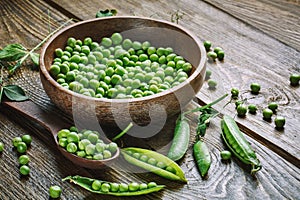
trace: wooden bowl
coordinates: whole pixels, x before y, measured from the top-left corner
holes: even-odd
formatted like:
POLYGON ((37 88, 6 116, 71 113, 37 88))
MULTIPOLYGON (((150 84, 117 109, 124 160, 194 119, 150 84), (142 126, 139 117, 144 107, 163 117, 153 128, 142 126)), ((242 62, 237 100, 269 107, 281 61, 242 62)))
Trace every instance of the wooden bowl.
POLYGON ((138 124, 145 125, 151 122, 165 121, 169 117, 179 113, 193 98, 199 91, 204 81, 206 67, 206 52, 202 43, 194 34, 182 27, 174 23, 149 18, 121 16, 122 17, 115 17, 97 18, 76 23, 61 30, 51 37, 42 47, 40 59, 40 73, 41 81, 46 92, 54 104, 71 116, 76 120, 91 121, 97 121, 102 124, 111 125, 116 125, 127 124, 132 121, 138 124), (120 32, 124 37, 139 41, 149 41, 153 46, 160 47, 172 47, 176 53, 182 56, 193 65, 194 68, 192 73, 187 80, 179 85, 159 93, 149 96, 131 99, 112 99, 88 97, 71 91, 63 87, 54 80, 49 73, 49 69, 54 59, 54 50, 57 48, 64 48, 69 37, 73 37, 77 39, 83 39, 90 36, 93 40, 100 42, 102 37, 108 37, 115 32, 120 32))

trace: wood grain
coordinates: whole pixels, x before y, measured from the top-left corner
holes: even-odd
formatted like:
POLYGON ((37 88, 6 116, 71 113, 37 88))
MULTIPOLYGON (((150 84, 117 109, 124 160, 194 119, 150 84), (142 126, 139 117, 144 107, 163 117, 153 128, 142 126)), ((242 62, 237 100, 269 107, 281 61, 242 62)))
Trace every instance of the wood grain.
MULTIPOLYGON (((299 129, 299 89, 288 87, 287 74, 299 71, 299 51, 242 22, 238 19, 202 1, 107 1, 75 1, 54 1, 57 5, 53 7, 43 1, 14 1, 2 0, 0 4, 1 13, 0 18, 0 48, 4 47, 6 43, 19 42, 29 48, 35 46, 48 32, 48 26, 45 22, 49 13, 56 19, 51 22, 52 30, 64 22, 70 16, 74 15, 79 19, 87 19, 93 17, 98 9, 114 8, 118 10, 120 15, 138 15, 170 20, 170 13, 179 9, 186 14, 179 23, 195 32, 203 40, 207 39, 212 41, 215 45, 223 47, 227 53, 224 63, 209 63, 208 67, 213 71, 212 77, 219 81, 217 90, 211 91, 204 85, 199 96, 206 103, 227 92, 234 86, 245 92, 252 81, 259 81, 262 86, 262 93, 256 98, 250 100, 259 103, 261 109, 266 103, 275 99, 280 103, 278 113, 284 114, 287 118, 287 126, 283 133, 274 132, 273 125, 261 120, 260 114, 253 116, 248 114, 246 119, 236 119, 247 128, 258 133, 272 136, 270 140, 274 138, 291 154, 297 155, 298 147, 293 145, 300 139, 293 131, 299 129), (63 7, 67 12, 61 13, 59 6, 63 7)), ((63 194, 61 199, 94 199, 98 198, 113 199, 124 199, 97 195, 89 193, 71 184, 61 182, 62 177, 78 174, 115 182, 150 181, 168 185, 166 189, 161 192, 135 198, 139 199, 299 199, 300 170, 294 165, 281 158, 278 154, 253 139, 247 137, 263 165, 263 169, 257 173, 255 179, 249 175, 249 167, 234 158, 228 163, 223 163, 219 157, 219 151, 225 148, 220 137, 219 118, 215 118, 210 125, 206 137, 206 141, 211 151, 213 160, 208 179, 202 180, 192 158, 191 147, 194 137, 192 136, 189 150, 184 159, 179 162, 186 174, 189 184, 183 185, 166 180, 151 173, 131 173, 137 169, 132 166, 119 164, 108 170, 87 170, 76 166, 65 160, 56 148, 50 134, 45 130, 17 116, 8 110, 0 110, 0 137, 6 146, 4 153, 0 154, 0 199, 48 199, 48 188, 52 185, 57 184, 63 186, 63 194), (33 138, 32 146, 27 153, 31 159, 30 165, 32 172, 28 178, 20 177, 18 170, 17 154, 11 145, 12 138, 26 133, 31 134, 33 138)), ((38 72, 25 67, 8 81, 22 86, 33 101, 44 110, 69 118, 54 106, 44 92, 40 82, 38 72)), ((168 149, 169 142, 174 130, 174 120, 169 121, 164 130, 152 138, 137 140, 128 136, 124 137, 123 143, 133 145, 139 145, 158 150, 163 153, 168 149)), ((189 115, 193 135, 194 135, 197 115, 189 115)), ((219 104, 218 108, 225 113, 234 114, 233 105, 228 106, 225 112, 219 104)), ((110 134, 114 135, 119 131, 110 129, 110 134)))

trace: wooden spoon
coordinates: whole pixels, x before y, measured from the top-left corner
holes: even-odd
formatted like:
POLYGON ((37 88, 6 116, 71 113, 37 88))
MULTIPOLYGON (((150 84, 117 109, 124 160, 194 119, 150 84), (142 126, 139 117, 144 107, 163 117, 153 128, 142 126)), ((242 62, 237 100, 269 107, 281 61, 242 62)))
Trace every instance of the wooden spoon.
MULTIPOLYGON (((102 160, 91 160, 83 158, 71 153, 67 152, 64 148, 60 147, 58 143, 57 136, 58 131, 64 128, 69 128, 71 125, 61 118, 57 116, 52 113, 48 113, 43 110, 31 101, 17 102, 11 102, 5 101, 1 104, 5 109, 9 109, 19 115, 21 115, 28 120, 29 120, 40 125, 49 131, 52 135, 58 148, 63 155, 75 164, 87 168, 94 169, 98 169, 103 168, 109 166, 112 162, 116 160, 120 153, 120 150, 118 149, 111 158, 102 160)), ((106 143, 111 142, 105 136, 102 140, 106 143)))

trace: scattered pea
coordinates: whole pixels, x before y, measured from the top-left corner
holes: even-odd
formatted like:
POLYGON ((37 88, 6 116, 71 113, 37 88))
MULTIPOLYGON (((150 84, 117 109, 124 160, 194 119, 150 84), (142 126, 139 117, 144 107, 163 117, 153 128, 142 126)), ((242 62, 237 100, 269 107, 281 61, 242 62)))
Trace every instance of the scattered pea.
POLYGON ((30 159, 28 155, 21 155, 18 160, 20 165, 25 165, 29 163, 30 159))
POLYGON ((29 175, 30 171, 30 168, 26 165, 22 165, 19 170, 21 174, 25 176, 29 175))
POLYGON ((273 111, 271 109, 267 108, 263 110, 263 119, 268 120, 270 120, 273 114, 273 111))
POLYGON ((207 53, 207 57, 212 60, 215 61, 216 57, 217 59, 217 54, 215 52, 211 52, 211 51, 207 53))
POLYGON ((204 46, 207 52, 208 51, 209 51, 212 45, 213 44, 209 41, 204 41, 204 46))
POLYGON ((27 146, 25 142, 18 142, 17 147, 17 151, 22 154, 26 152, 27 150, 27 146))
POLYGON ((300 78, 300 74, 299 74, 293 73, 295 74, 291 74, 290 77, 290 85, 293 86, 298 86, 299 84, 300 78))
POLYGON ((4 143, 2 142, 0 142, 0 153, 4 151, 4 143))
POLYGON ((13 138, 12 142, 14 147, 17 147, 18 143, 21 142, 22 142, 22 138, 20 137, 17 137, 13 138))
POLYGON ((250 87, 251 91, 251 93, 256 94, 258 94, 261 88, 260 84, 256 83, 251 83, 250 87))
POLYGON ((278 107, 278 104, 276 102, 272 102, 268 104, 268 108, 272 110, 273 112, 274 113, 275 113, 278 107))
POLYGON ((237 99, 239 95, 239 90, 236 88, 232 88, 231 91, 231 95, 233 99, 237 99))
POLYGON ((281 116, 276 116, 275 121, 274 119, 275 127, 278 129, 282 129, 284 127, 285 123, 285 118, 281 116))
POLYGON ((237 113, 239 117, 244 117, 245 116, 247 112, 247 108, 244 104, 240 104, 237 108, 237 113))
POLYGON ((231 152, 226 150, 224 150, 220 152, 221 159, 224 160, 229 160, 231 157, 231 152))
POLYGON ((55 186, 50 186, 49 190, 49 194, 51 198, 56 199, 54 198, 59 198, 61 196, 62 190, 60 186, 54 185, 55 186))
POLYGON ((257 109, 256 105, 252 104, 250 104, 249 106, 248 104, 248 109, 249 113, 254 114, 256 113, 257 109))
POLYGON ((215 89, 217 85, 217 82, 215 80, 211 79, 209 79, 207 83, 208 83, 209 89, 215 89))

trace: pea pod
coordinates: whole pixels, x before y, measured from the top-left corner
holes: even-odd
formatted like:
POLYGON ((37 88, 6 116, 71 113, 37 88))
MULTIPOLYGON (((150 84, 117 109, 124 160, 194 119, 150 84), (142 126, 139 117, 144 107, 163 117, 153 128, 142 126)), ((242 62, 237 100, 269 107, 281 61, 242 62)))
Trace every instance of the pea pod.
MULTIPOLYGON (((147 194, 158 191, 165 187, 164 185, 157 185, 153 182, 150 182, 153 184, 148 183, 146 187, 138 187, 133 191, 129 189, 121 191, 122 190, 120 187, 121 184, 104 181, 99 180, 86 177, 78 176, 79 175, 75 176, 69 176, 63 179, 63 181, 69 180, 70 182, 80 186, 81 187, 93 193, 109 195, 118 196, 134 196, 147 194), (98 190, 93 189, 93 184, 96 180, 99 184, 99 186, 98 190), (108 185, 104 190, 104 187, 100 187, 103 185, 108 185), (112 185, 117 185, 117 188, 113 188, 112 185)), ((126 184, 125 184, 125 185, 129 186, 126 184)))
POLYGON ((174 161, 176 161, 182 158, 186 152, 188 148, 189 141, 190 135, 190 127, 188 122, 185 117, 181 116, 177 119, 176 124, 175 130, 174 132, 174 136, 171 147, 170 148, 167 157, 174 161))
POLYGON ((154 173, 165 178, 172 180, 184 182, 186 183, 187 181, 185 177, 184 173, 180 167, 173 161, 169 158, 159 153, 150 150, 139 148, 129 147, 127 148, 123 148, 121 151, 126 161, 127 161, 132 164, 137 166, 154 173), (164 163, 164 167, 162 167, 152 163, 149 163, 150 159, 155 160, 159 163, 164 163), (145 156, 149 158, 147 163, 144 161, 138 158, 142 158, 142 156, 145 156), (137 154, 141 155, 139 156, 141 157, 134 156, 137 154))
POLYGON ((206 144, 200 139, 194 144, 193 149, 194 157, 196 161, 197 165, 198 168, 202 177, 204 177, 207 173, 211 165, 211 158, 209 150, 206 144))
POLYGON ((252 167, 251 174, 253 174, 261 169, 261 165, 255 153, 242 133, 239 129, 234 119, 227 115, 224 115, 223 119, 221 120, 222 136, 225 142, 225 143, 228 147, 234 154, 239 159, 246 164, 250 164, 252 167))

